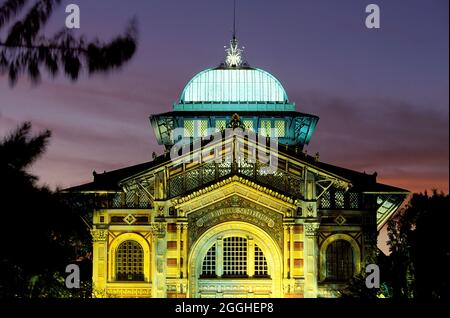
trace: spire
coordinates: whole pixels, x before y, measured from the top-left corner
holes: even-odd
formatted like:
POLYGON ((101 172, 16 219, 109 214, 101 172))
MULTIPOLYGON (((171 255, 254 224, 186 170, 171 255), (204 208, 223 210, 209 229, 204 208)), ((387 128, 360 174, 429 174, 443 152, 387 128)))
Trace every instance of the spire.
POLYGON ((234 0, 234 7, 233 22, 233 40, 237 39, 236 38, 236 0, 234 0))
POLYGON ((238 46, 239 43, 236 36, 236 0, 234 0, 233 23, 233 35, 228 48, 226 47, 225 46, 227 55, 225 61, 226 66, 230 68, 237 68, 243 65, 242 55, 243 49, 240 49, 238 46))

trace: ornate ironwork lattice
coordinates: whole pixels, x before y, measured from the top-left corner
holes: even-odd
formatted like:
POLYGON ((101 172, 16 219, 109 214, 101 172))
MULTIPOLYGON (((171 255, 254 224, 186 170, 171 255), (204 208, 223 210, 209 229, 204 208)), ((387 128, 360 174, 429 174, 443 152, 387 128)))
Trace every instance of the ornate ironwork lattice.
POLYGON ((202 276, 205 277, 209 277, 216 276, 216 244, 214 244, 208 251, 203 261, 202 268, 202 276))
POLYGON ((180 195, 184 193, 184 175, 178 175, 169 179, 169 193, 170 197, 175 197, 180 195))
POLYGON ((359 209, 360 207, 360 195, 359 193, 351 192, 349 194, 349 205, 350 209, 359 209))
POLYGON ((248 239, 241 237, 227 237, 223 239, 223 250, 221 254, 218 254, 217 245, 215 244, 209 249, 203 260, 201 277, 204 278, 216 277, 218 263, 219 261, 222 265, 221 271, 224 277, 248 277, 248 258, 253 255, 254 263, 254 277, 269 277, 269 272, 267 260, 262 250, 255 244, 254 249, 251 251, 252 255, 248 255, 248 239), (221 255, 221 260, 217 261, 218 256, 221 255))
POLYGON ((186 188, 185 189, 186 191, 190 191, 200 186, 202 183, 200 171, 199 169, 195 169, 186 172, 185 177, 186 188))
POLYGON ((353 261, 353 250, 349 242, 342 240, 338 240, 331 243, 328 247, 326 253, 326 271, 328 280, 337 281, 345 281, 349 279, 353 276, 353 270, 354 266, 353 261))
POLYGON ((216 120, 215 122, 215 126, 218 131, 221 131, 225 129, 227 125, 227 124, 226 120, 216 120))
POLYGON ((284 137, 286 132, 286 124, 284 120, 276 120, 274 124, 275 128, 275 132, 276 136, 274 137, 284 137))
POLYGON ((267 277, 268 275, 268 267, 266 258, 261 249, 255 244, 254 265, 254 276, 261 277, 267 277))
POLYGON ((116 257, 116 280, 121 281, 144 281, 144 253, 142 247, 135 241, 129 240, 120 244, 117 250, 116 257))
POLYGON ((325 209, 330 209, 332 207, 331 203, 331 193, 328 191, 327 191, 321 196, 320 201, 320 208, 325 209))
POLYGON ((240 237, 228 237, 223 240, 223 276, 240 277, 247 275, 247 239, 240 237))
POLYGON ((252 131, 254 131, 254 124, 253 120, 244 120, 243 122, 245 129, 252 131))
POLYGON ((334 195, 335 203, 335 208, 342 209, 345 207, 345 201, 344 192, 342 191, 335 191, 334 195))

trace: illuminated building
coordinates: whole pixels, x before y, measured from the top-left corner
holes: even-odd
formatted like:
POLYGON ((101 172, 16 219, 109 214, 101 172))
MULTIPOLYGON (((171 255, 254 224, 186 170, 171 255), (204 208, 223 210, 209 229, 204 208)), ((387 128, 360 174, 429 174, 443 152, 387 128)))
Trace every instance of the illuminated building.
POLYGON ((151 116, 150 120, 159 143, 165 146, 166 152, 150 162, 101 174, 94 174, 94 182, 67 190, 68 192, 94 195, 96 204, 93 214, 93 274, 94 294, 98 297, 333 297, 346 282, 368 264, 376 251, 378 231, 404 200, 409 191, 378 183, 375 175, 370 175, 320 162, 318 157, 305 154, 303 148, 310 141, 319 117, 297 112, 280 82, 270 73, 250 66, 243 62, 237 39, 233 37, 224 63, 217 67, 200 72, 185 87, 172 112, 151 116), (269 160, 251 160, 255 153, 266 155, 269 160), (243 132, 246 136, 237 134, 226 137, 229 130, 243 132), (218 134, 220 138, 210 139, 211 132, 218 134), (181 145, 185 146, 184 152, 178 151, 181 145))

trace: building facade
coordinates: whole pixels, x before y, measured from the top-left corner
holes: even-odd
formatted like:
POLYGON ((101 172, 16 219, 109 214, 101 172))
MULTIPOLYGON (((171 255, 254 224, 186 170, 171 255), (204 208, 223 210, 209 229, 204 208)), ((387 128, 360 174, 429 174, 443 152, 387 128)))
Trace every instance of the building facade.
POLYGON ((224 62, 220 66, 200 72, 188 83, 171 112, 151 116, 150 120, 159 143, 165 146, 165 152, 150 162, 100 174, 94 173, 94 182, 65 190, 70 193, 94 197, 93 222, 93 283, 94 297, 331 297, 370 262, 376 252, 378 231, 404 200, 409 191, 378 183, 375 175, 370 175, 324 163, 316 156, 308 156, 303 149, 310 140, 319 118, 313 115, 299 113, 279 81, 269 73, 243 63, 237 40, 233 37, 224 62))

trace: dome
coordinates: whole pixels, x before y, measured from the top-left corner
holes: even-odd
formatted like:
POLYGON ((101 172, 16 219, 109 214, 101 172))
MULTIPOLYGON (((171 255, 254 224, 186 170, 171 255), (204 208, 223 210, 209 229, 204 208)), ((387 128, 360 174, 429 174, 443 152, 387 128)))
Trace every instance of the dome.
POLYGON ((264 70, 253 68, 220 68, 208 69, 201 72, 193 77, 186 86, 183 91, 180 99, 180 103, 277 103, 288 103, 288 97, 281 83, 272 75, 264 70))

